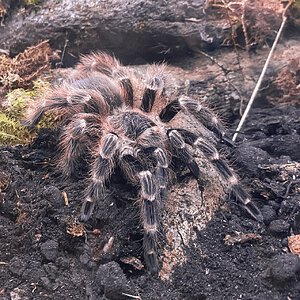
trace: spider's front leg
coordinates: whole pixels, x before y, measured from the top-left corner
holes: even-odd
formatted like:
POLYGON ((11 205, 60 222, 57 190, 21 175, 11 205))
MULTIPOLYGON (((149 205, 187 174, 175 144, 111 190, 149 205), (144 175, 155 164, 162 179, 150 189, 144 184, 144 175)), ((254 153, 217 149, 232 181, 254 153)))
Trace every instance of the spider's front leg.
POLYGON ((197 179, 199 178, 200 172, 199 168, 197 164, 189 150, 186 146, 184 139, 179 131, 174 129, 170 129, 167 134, 170 142, 173 148, 174 148, 178 158, 186 165, 195 177, 197 179))
POLYGON ((108 133, 102 138, 94 161, 92 165, 91 174, 91 181, 87 189, 86 193, 86 197, 81 209, 81 220, 84 221, 88 220, 92 214, 95 206, 96 201, 102 198, 105 187, 105 182, 110 178, 112 171, 115 166, 115 155, 118 150, 120 146, 119 140, 118 136, 112 133, 108 133))
POLYGON ((161 201, 165 198, 166 188, 168 178, 167 174, 168 162, 165 152, 160 148, 143 148, 144 151, 149 151, 150 156, 156 159, 155 172, 150 172, 149 167, 145 161, 136 155, 134 155, 134 148, 130 151, 126 150, 126 154, 120 160, 120 165, 129 179, 134 182, 138 181, 140 188, 140 201, 139 199, 141 221, 143 225, 144 235, 143 242, 144 258, 147 268, 151 274, 155 274, 159 271, 158 248, 158 236, 160 221, 160 215, 161 201))
POLYGON ((213 144, 209 143, 202 138, 191 132, 187 130, 181 129, 177 129, 180 133, 186 143, 187 143, 196 149, 200 150, 208 159, 216 169, 222 177, 228 184, 231 189, 232 194, 241 205, 244 210, 255 219, 260 222, 263 222, 263 217, 260 211, 255 204, 251 199, 250 195, 245 191, 241 185, 237 176, 233 172, 226 161, 221 158, 218 151, 213 144))
POLYGON ((159 224, 158 217, 158 199, 157 186, 155 181, 154 176, 150 171, 143 171, 138 174, 141 186, 141 191, 140 195, 141 199, 141 212, 143 221, 144 235, 143 243, 144 253, 144 257, 146 264, 148 268, 151 273, 158 273, 158 265, 157 242, 157 236, 159 224))
POLYGON ((216 116, 210 109, 204 106, 198 101, 185 96, 181 96, 180 98, 173 101, 168 104, 161 112, 159 116, 162 122, 168 122, 172 120, 176 116, 179 111, 184 110, 193 116, 202 124, 208 129, 214 133, 220 140, 230 146, 234 145, 230 138, 226 136, 225 129, 218 118, 216 116))

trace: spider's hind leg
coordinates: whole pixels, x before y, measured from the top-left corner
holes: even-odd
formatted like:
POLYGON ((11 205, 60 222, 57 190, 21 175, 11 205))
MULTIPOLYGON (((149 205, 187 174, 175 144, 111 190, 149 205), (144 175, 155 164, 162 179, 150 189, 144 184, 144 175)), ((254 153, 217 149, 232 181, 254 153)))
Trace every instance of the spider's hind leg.
POLYGON ((25 118, 26 119, 22 121, 23 125, 30 129, 33 129, 35 125, 37 125, 40 121, 46 112, 52 110, 56 110, 57 113, 62 112, 67 108, 70 106, 66 93, 61 89, 58 90, 58 91, 51 96, 46 98, 44 101, 34 101, 29 107, 27 111, 25 118))
POLYGON ((163 65, 153 65, 149 67, 147 71, 146 86, 144 91, 140 108, 142 111, 149 112, 151 111, 154 104, 157 98, 159 98, 163 95, 165 88, 165 80, 166 80, 164 72, 165 70, 165 65, 161 64, 163 65))
POLYGON ((263 217, 260 211, 251 199, 251 197, 242 186, 241 186, 237 177, 233 172, 226 161, 221 158, 216 148, 213 146, 205 142, 202 138, 198 138, 193 144, 202 151, 215 167, 219 172, 223 178, 227 181, 231 189, 231 192, 235 198, 242 206, 245 211, 255 219, 260 222, 263 222, 263 217))
POLYGON ((158 228, 159 224, 158 217, 158 207, 157 190, 157 186, 153 174, 149 171, 143 171, 138 174, 140 180, 141 188, 141 201, 142 206, 141 210, 143 222, 144 234, 143 244, 144 252, 144 257, 146 264, 148 268, 151 273, 157 273, 158 271, 157 237, 158 228))

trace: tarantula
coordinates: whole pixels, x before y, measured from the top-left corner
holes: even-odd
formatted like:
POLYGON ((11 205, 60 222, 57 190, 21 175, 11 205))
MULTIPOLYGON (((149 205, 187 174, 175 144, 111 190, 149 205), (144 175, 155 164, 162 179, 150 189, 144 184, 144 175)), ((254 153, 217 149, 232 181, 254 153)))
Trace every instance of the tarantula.
POLYGON ((176 172, 174 165, 187 169, 198 180, 201 189, 201 175, 195 157, 197 151, 201 151, 230 187, 232 194, 246 211, 258 221, 262 221, 262 215, 247 193, 241 186, 238 179, 225 160, 221 158, 216 148, 217 140, 232 145, 227 137, 223 126, 215 114, 202 103, 185 95, 167 95, 168 79, 166 66, 153 64, 140 71, 121 65, 117 59, 105 53, 98 53, 83 57, 69 78, 51 92, 43 102, 39 102, 29 109, 26 125, 32 129, 40 120, 46 111, 53 110, 61 116, 62 122, 61 126, 59 166, 64 175, 71 176, 78 171, 80 159, 89 156, 91 161, 89 165, 90 173, 81 212, 81 220, 86 222, 91 216, 97 201, 101 201, 105 187, 109 182, 111 174, 118 165, 128 180, 140 189, 139 198, 141 220, 144 232, 143 244, 145 264, 150 272, 155 273, 159 270, 157 243, 159 228, 160 216, 171 175, 176 172), (178 114, 190 115, 196 127, 206 128, 206 135, 196 130, 190 130, 177 118, 178 114))

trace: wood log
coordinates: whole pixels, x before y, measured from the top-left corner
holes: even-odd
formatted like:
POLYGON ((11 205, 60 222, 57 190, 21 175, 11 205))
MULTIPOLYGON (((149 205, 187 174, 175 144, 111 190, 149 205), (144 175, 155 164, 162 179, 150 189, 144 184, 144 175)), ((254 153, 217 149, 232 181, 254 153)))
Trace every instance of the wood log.
POLYGON ((188 53, 192 49, 215 48, 227 38, 230 34, 229 30, 224 30, 224 25, 227 21, 221 20, 215 15, 209 13, 205 6, 206 1, 192 0, 161 0, 157 1, 145 0, 122 1, 116 0, 105 1, 93 0, 64 0, 60 1, 52 0, 46 0, 30 9, 16 9, 10 13, 0 28, 0 49, 14 55, 22 51, 27 47, 47 39, 55 49, 65 50, 65 57, 76 57, 80 54, 103 49, 114 53, 124 61, 137 63, 133 59, 139 57, 147 60, 156 59, 164 59, 188 53))

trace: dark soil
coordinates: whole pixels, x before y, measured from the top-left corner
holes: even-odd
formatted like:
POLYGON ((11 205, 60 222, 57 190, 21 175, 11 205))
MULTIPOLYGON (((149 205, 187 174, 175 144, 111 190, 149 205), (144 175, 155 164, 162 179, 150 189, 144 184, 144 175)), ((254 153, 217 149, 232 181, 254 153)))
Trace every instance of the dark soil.
MULTIPOLYGON (((135 197, 130 188, 117 178, 113 182, 107 196, 98 208, 92 219, 83 228, 76 218, 80 208, 82 191, 86 184, 80 173, 78 179, 63 179, 55 168, 55 156, 58 134, 49 130, 41 130, 33 145, 2 148, 0 152, 0 181, 1 185, 0 204, 0 299, 144 299, 188 299, 192 300, 213 299, 300 299, 300 257, 289 253, 287 235, 300 232, 299 185, 300 175, 299 162, 300 110, 294 107, 284 108, 267 107, 254 109, 249 117, 234 153, 236 167, 261 209, 265 219, 265 224, 259 224, 245 215, 233 204, 230 212, 219 209, 204 230, 197 232, 197 240, 186 247, 187 262, 176 268, 168 282, 150 275, 143 269, 139 270, 139 261, 136 266, 124 262, 124 258, 133 257, 142 261, 142 234, 135 207, 126 199, 135 197), (225 236, 235 237, 240 234, 253 233, 256 237, 242 243, 224 243, 225 236), (117 237, 112 252, 109 238, 112 234, 117 237), (66 192, 69 200, 68 206, 62 195, 62 191, 66 192)), ((236 128, 237 119, 231 128, 236 128)))

